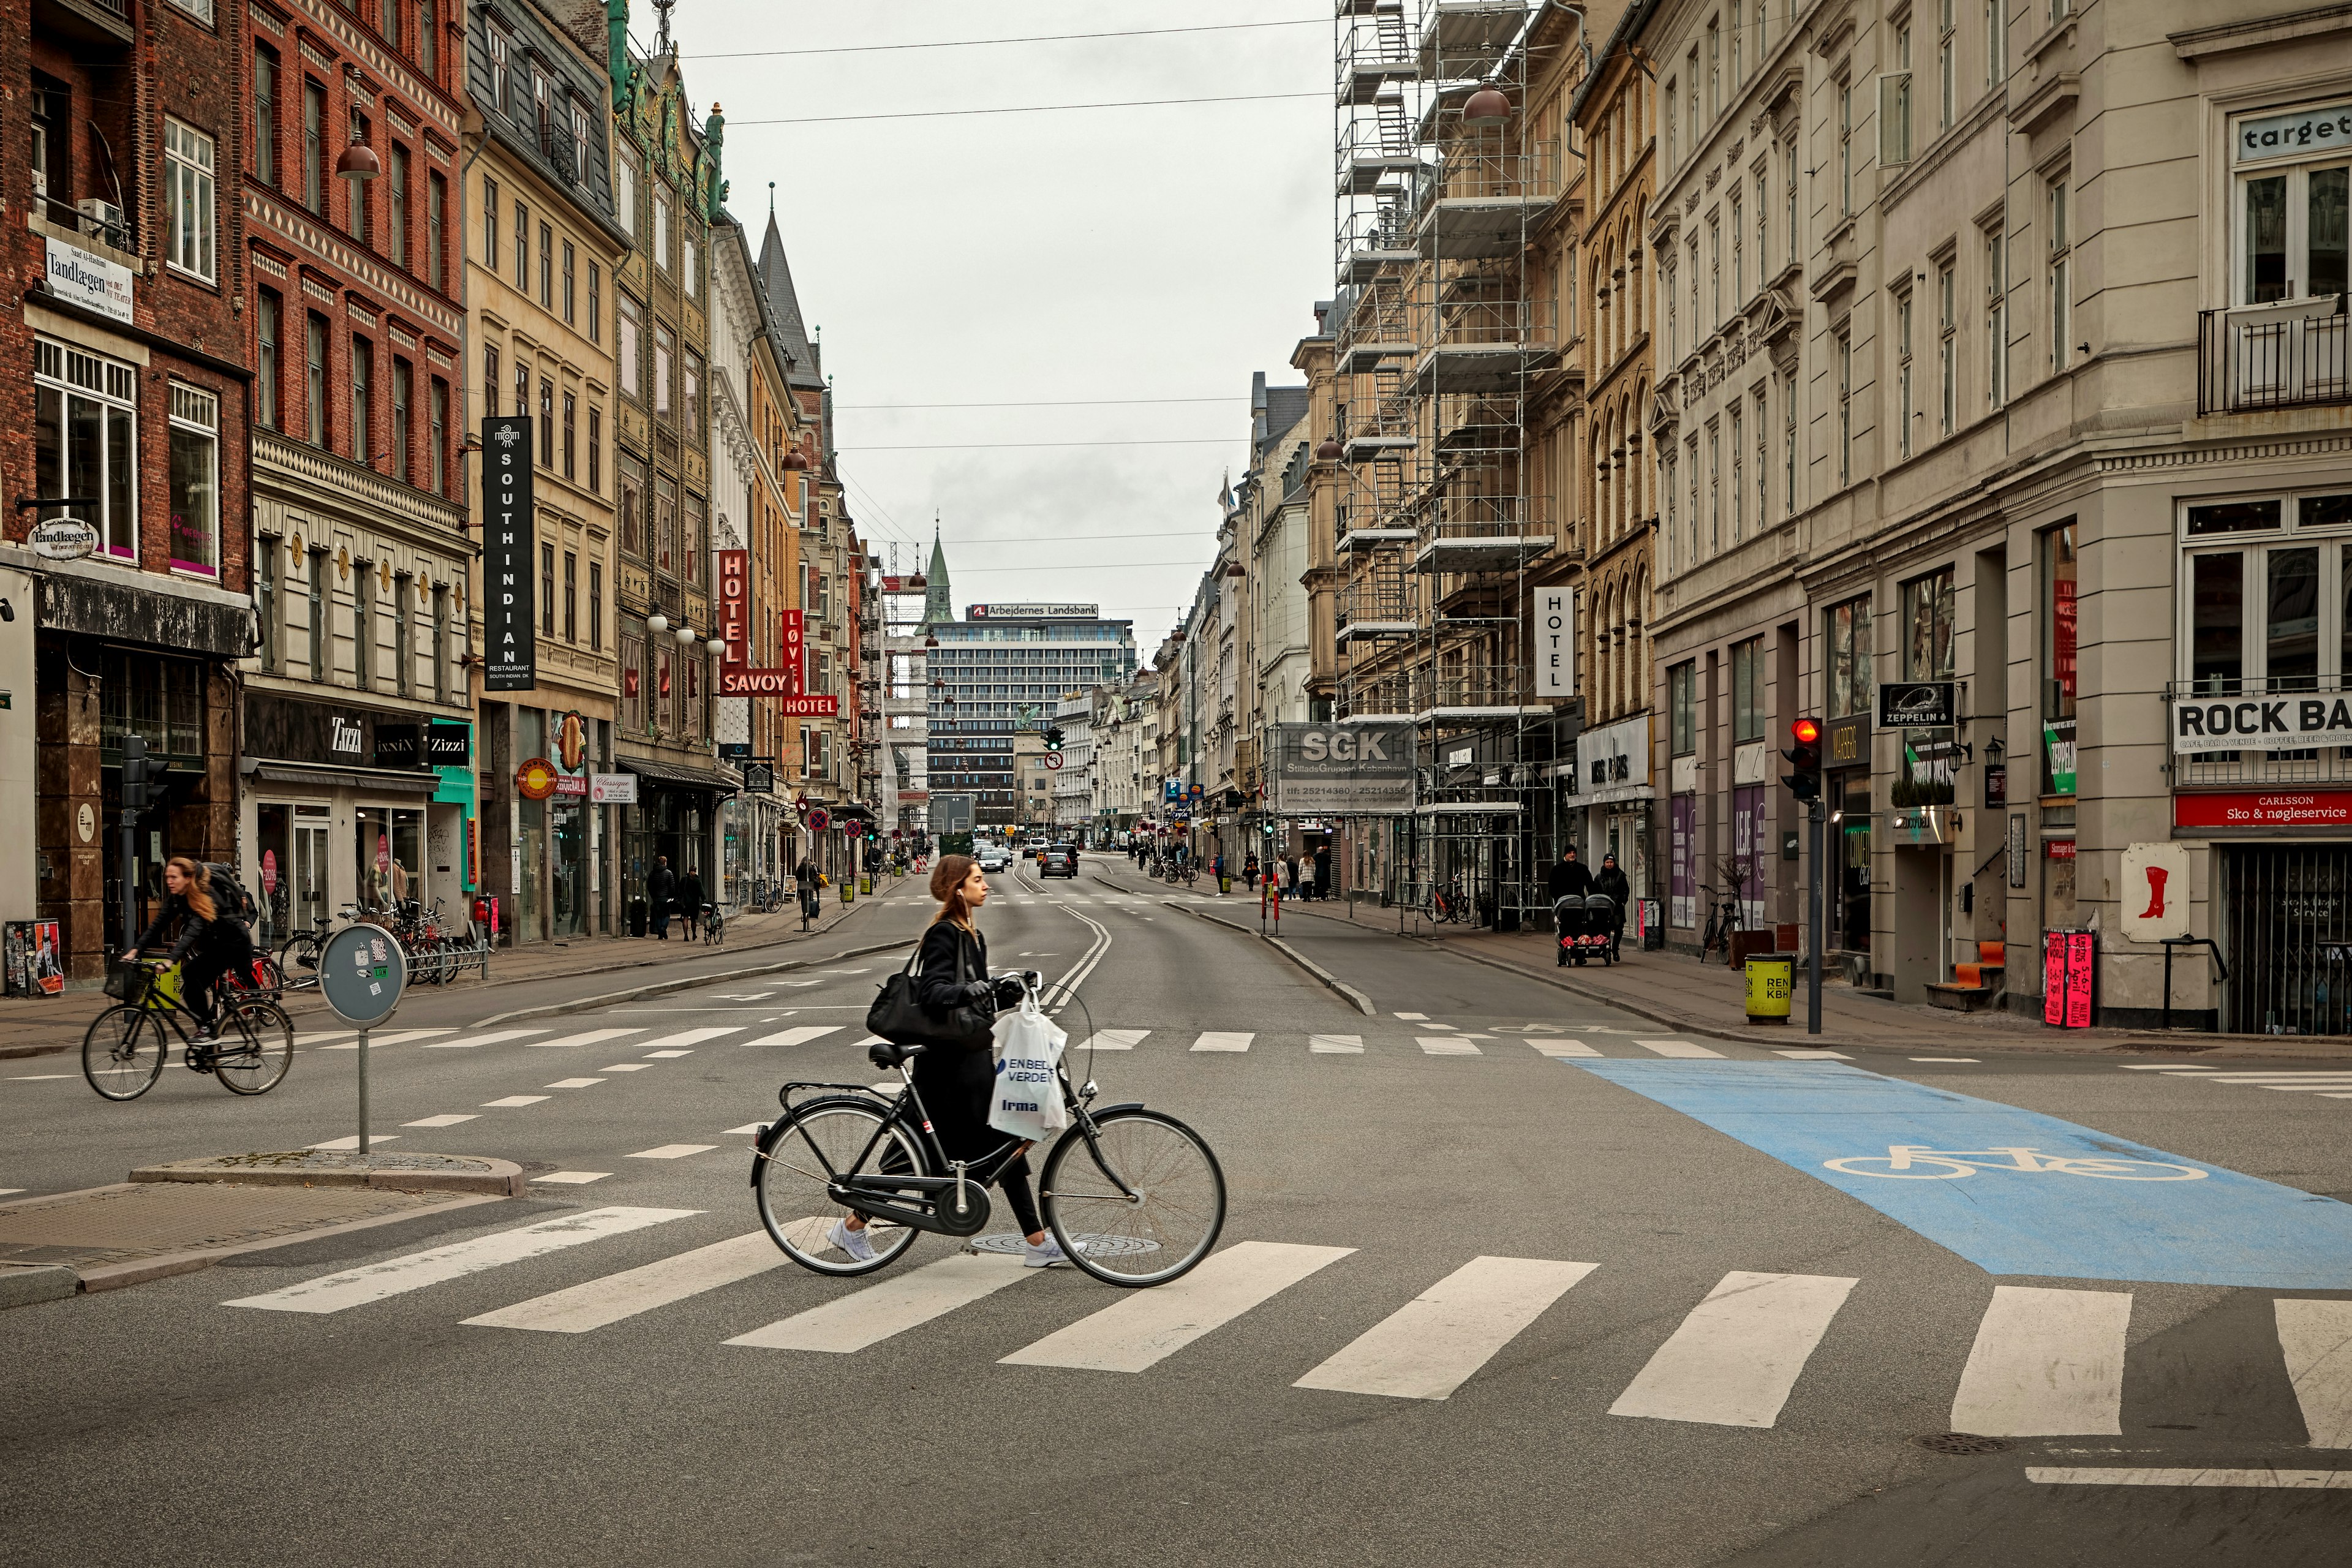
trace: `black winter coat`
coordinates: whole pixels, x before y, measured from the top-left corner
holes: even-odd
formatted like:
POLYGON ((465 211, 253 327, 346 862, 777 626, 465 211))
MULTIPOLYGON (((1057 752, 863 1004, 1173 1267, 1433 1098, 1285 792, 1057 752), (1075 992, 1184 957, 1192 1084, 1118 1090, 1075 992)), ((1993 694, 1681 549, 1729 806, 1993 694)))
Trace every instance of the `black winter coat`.
POLYGON ((1582 896, 1592 889, 1592 872, 1580 861, 1569 861, 1564 859, 1551 866, 1548 878, 1548 896, 1554 900, 1565 896, 1582 896))
POLYGON ((1594 877, 1592 889, 1615 900, 1621 912, 1624 910, 1630 899, 1630 881, 1621 868, 1605 867, 1594 877))
MULTIPOLYGON (((931 1046, 914 1061, 912 1071, 917 1089, 929 1111, 941 1145, 951 1158, 978 1158, 1003 1145, 1004 1135, 986 1126, 994 1088, 992 1040, 983 1038, 967 1047, 931 1046)), ((941 1013, 963 1003, 965 984, 988 979, 985 940, 975 930, 968 931, 948 920, 936 921, 928 930, 921 943, 916 989, 918 1002, 941 1013)))
POLYGON ((707 900, 704 887, 698 874, 689 871, 678 880, 676 891, 677 900, 689 912, 698 911, 707 900))

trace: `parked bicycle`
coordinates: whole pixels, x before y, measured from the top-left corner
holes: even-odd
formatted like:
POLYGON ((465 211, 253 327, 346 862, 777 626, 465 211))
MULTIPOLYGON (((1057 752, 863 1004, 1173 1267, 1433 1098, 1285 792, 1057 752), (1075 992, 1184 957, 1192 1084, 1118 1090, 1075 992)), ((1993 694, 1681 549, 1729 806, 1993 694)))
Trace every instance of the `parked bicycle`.
POLYGON ((702 938, 705 945, 723 945, 727 919, 727 910, 716 903, 704 905, 702 909, 702 938))
MULTIPOLYGON (((1731 891, 1715 899, 1702 938, 1698 957, 1704 963, 1719 948, 1727 959, 1730 955, 1733 933, 1745 929, 1742 900, 1739 896, 1739 885, 1735 881, 1731 891)), ((1714 896, 1717 889, 1707 884, 1700 884, 1701 890, 1714 896)))
POLYGON ((153 1086, 170 1055, 172 1036, 178 1039, 186 1067, 212 1074, 230 1091, 243 1096, 265 1093, 284 1079, 293 1055, 291 1021, 276 1001, 239 984, 235 974, 225 975, 217 989, 215 1039, 208 1043, 194 1040, 190 1027, 199 1021, 180 997, 179 965, 143 960, 125 971, 130 989, 123 1002, 100 1014, 87 1031, 81 1052, 85 1078, 101 1097, 119 1101, 133 1100, 153 1086))
MULTIPOLYGON (((751 1176, 762 1225, 786 1256, 816 1274, 846 1278, 874 1272, 903 1255, 922 1231, 960 1237, 979 1234, 991 1215, 986 1186, 1031 1143, 1008 1137, 1001 1149, 977 1163, 947 1160, 908 1065, 927 1047, 876 1040, 867 1056, 877 1068, 897 1070, 904 1087, 889 1094, 860 1083, 788 1082, 778 1094, 785 1113, 758 1139, 751 1176), (844 1209, 866 1215, 871 1260, 854 1260, 827 1239, 844 1209)), ((1153 1286, 1179 1278, 1208 1254, 1221 1232, 1227 1199, 1221 1166, 1202 1137, 1181 1121, 1130 1101, 1093 1109, 1097 1084, 1073 1086, 1065 1064, 1055 1075, 1071 1121, 1046 1153, 1038 1186, 1042 1215, 1071 1262, 1102 1282, 1123 1287, 1153 1286)))
POLYGON ((1460 923, 1466 918, 1468 907, 1461 879, 1457 876, 1433 887, 1429 917, 1433 923, 1460 923))

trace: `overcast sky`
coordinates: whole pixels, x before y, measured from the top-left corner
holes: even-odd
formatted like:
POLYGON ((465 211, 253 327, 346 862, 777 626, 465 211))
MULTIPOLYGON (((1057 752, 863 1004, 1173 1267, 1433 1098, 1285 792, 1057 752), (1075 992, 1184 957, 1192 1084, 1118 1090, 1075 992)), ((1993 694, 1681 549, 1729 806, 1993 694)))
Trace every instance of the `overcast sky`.
MULTIPOLYGON (((1106 615, 1132 618, 1145 659, 1185 604, 1211 554, 1222 476, 1245 464, 1250 373, 1296 384, 1287 359, 1331 285, 1329 0, 1202 0, 1182 8, 1116 0, 898 0, 887 5, 807 0, 680 0, 673 25, 697 113, 724 105, 730 207, 757 236, 773 180, 801 303, 822 333, 853 513, 867 539, 928 552, 934 510, 940 515, 956 601, 1099 601, 1106 615), (1316 95, 1286 100, 825 123, 758 124, 790 118, 1285 92, 1316 95), (1303 25, 990 47, 724 58, 729 53, 1287 21, 1303 25), (863 405, 1067 401, 1072 406, 890 410, 863 405), (1019 443, 1200 441, 1201 445, 1022 447, 1019 443), (1222 402, 1118 405, 1116 399, 1222 398, 1222 402)), ((649 45, 656 14, 638 0, 632 32, 649 45)))

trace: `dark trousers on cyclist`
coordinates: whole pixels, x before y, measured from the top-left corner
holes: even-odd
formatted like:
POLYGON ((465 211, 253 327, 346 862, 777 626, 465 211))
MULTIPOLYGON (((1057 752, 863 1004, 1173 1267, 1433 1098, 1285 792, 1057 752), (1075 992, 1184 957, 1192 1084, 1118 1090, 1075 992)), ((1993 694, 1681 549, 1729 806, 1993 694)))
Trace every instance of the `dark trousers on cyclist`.
POLYGON ((182 999, 184 1005, 208 1028, 215 1024, 215 988, 225 974, 245 975, 253 959, 253 945, 245 927, 235 919, 218 918, 207 928, 204 937, 182 962, 182 999))
MULTIPOLYGON (((988 1159, 1006 1147, 1008 1135, 990 1126, 987 1120, 996 1081, 992 1051, 986 1045, 960 1050, 948 1047, 918 1058, 911 1071, 944 1154, 950 1159, 975 1163, 988 1159)), ((996 1182, 1024 1236, 1034 1235, 1044 1228, 1034 1195, 1031 1169, 1024 1154, 1013 1160, 997 1174, 996 1182)))

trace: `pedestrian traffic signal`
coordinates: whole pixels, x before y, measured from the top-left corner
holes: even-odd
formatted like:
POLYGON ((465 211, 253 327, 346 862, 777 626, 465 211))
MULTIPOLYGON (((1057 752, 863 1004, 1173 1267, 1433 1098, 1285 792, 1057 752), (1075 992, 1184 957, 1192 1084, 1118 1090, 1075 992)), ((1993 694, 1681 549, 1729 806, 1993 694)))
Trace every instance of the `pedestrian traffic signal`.
POLYGON ((1806 802, 1817 799, 1821 792, 1822 749, 1820 726, 1812 718, 1800 718, 1790 724, 1793 745, 1781 749, 1794 771, 1781 779, 1796 799, 1806 802))

